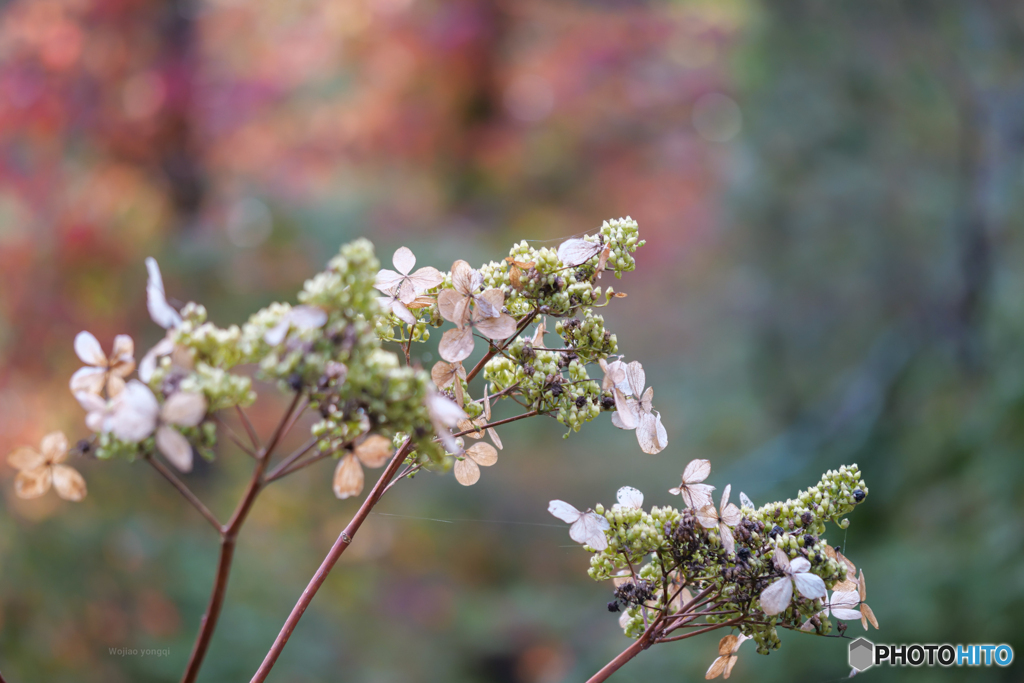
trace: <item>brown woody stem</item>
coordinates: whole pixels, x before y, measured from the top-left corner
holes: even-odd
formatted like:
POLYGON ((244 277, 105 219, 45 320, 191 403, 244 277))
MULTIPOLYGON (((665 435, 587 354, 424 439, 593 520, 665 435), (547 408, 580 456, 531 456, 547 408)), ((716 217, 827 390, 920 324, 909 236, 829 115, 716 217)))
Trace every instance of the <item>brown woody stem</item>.
POLYGON ((150 454, 146 454, 145 460, 150 463, 153 467, 179 491, 182 495, 214 528, 219 534, 221 531, 221 524, 216 517, 188 487, 185 483, 180 480, 174 473, 161 462, 150 454))
POLYGON ((221 538, 220 551, 216 576, 206 611, 202 617, 199 630, 181 683, 194 683, 206 654, 223 606, 238 534, 262 487, 262 478, 273 451, 295 421, 296 409, 302 397, 301 392, 296 394, 267 444, 259 450, 250 481, 243 496, 227 524, 219 528, 221 538))
POLYGON ((452 434, 453 438, 457 438, 467 434, 479 432, 494 427, 499 426, 541 414, 540 410, 534 410, 529 412, 482 425, 452 434))
POLYGON ((260 683, 266 679, 281 653, 302 616, 335 564, 350 544, 361 525, 372 509, 380 499, 390 481, 402 465, 412 444, 411 439, 406 439, 389 464, 350 522, 339 536, 293 608, 261 665, 251 680, 254 683, 260 683))

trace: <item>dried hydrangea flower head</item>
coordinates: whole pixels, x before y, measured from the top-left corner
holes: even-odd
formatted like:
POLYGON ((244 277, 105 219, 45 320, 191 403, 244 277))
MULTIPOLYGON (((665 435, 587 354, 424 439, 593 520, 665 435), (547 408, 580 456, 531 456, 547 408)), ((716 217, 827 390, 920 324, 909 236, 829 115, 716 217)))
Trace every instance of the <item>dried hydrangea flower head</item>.
POLYGON ((396 301, 406 305, 410 304, 421 294, 439 285, 443 280, 443 276, 435 267, 423 267, 411 273, 417 259, 411 250, 403 246, 394 252, 392 261, 396 271, 385 269, 378 271, 374 287, 386 294, 394 295, 396 301))
POLYGON ((30 499, 44 495, 52 486, 59 496, 66 500, 78 502, 86 496, 87 490, 85 480, 78 471, 64 463, 68 454, 68 439, 62 432, 52 432, 42 438, 40 452, 26 446, 19 448, 9 454, 7 459, 8 463, 18 471, 15 481, 15 492, 20 498, 30 499))
POLYGON ((626 401, 625 410, 612 415, 613 424, 618 428, 627 430, 635 429, 640 446, 645 453, 657 454, 667 446, 667 432, 662 424, 660 414, 653 409, 653 387, 645 388, 645 373, 640 362, 634 361, 625 366, 625 385, 618 385, 624 391, 628 390, 630 396, 626 401))
POLYGON ((178 392, 170 396, 161 406, 150 388, 136 380, 131 380, 120 398, 112 418, 110 430, 118 439, 128 443, 137 443, 154 434, 157 449, 178 469, 183 472, 191 471, 193 460, 192 447, 187 438, 173 427, 195 427, 201 423, 206 414, 207 404, 204 395, 187 392, 178 392))
POLYGON ((125 388, 125 378, 135 370, 134 345, 132 338, 126 335, 117 335, 114 340, 111 354, 107 357, 95 336, 85 330, 77 334, 74 341, 74 347, 76 354, 86 367, 81 368, 72 375, 70 382, 71 392, 78 393, 100 394, 105 390, 108 397, 115 397, 125 388))
POLYGON ((363 466, 375 469, 381 467, 388 462, 393 452, 391 440, 379 435, 370 435, 343 456, 339 461, 335 469, 332 488, 337 498, 344 499, 360 494, 364 487, 364 477, 363 466))
POLYGON ((700 483, 710 475, 711 467, 710 461, 703 459, 693 459, 686 467, 682 475, 682 481, 680 485, 668 491, 674 495, 681 495, 686 506, 698 510, 713 504, 712 492, 716 487, 700 483))

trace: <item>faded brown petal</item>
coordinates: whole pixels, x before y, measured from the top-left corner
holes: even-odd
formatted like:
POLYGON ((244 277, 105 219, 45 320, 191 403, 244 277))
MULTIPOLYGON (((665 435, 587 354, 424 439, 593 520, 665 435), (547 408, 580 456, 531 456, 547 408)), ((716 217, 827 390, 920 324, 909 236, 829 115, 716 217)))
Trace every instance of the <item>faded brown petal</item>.
POLYGON ((862 625, 866 631, 868 630, 867 625, 868 621, 877 630, 879 627, 876 617, 870 607, 865 603, 861 603, 859 607, 862 617, 862 625))
POLYGON ((478 311, 485 317, 492 318, 499 316, 504 305, 505 294, 501 289, 491 288, 484 291, 480 296, 476 297, 476 303, 478 311))
POLYGON ((721 655, 715 659, 705 674, 705 679, 710 680, 719 677, 724 671, 727 663, 731 656, 732 655, 721 655))
POLYGON ((468 301, 467 297, 452 289, 445 289, 438 293, 437 301, 439 312, 444 319, 461 326, 465 323, 468 301))
POLYGON ((457 426, 459 432, 467 432, 466 436, 468 436, 473 439, 480 439, 484 436, 484 432, 478 428, 482 423, 477 420, 471 421, 468 419, 463 419, 458 422, 457 426))
POLYGON ((408 277, 408 282, 410 282, 417 294, 424 292, 437 286, 443 282, 443 276, 436 268, 430 267, 422 267, 408 277))
POLYGON ((472 294, 473 284, 472 268, 465 260, 458 260, 452 265, 451 274, 452 285, 455 291, 465 296, 469 296, 472 294))
POLYGON ((456 368, 461 367, 461 364, 451 364, 444 361, 439 361, 431 368, 431 377, 437 387, 442 389, 452 384, 456 376, 456 368))
POLYGON ((46 464, 46 458, 40 453, 34 449, 27 447, 19 447, 10 453, 7 457, 7 461, 10 466, 21 471, 28 471, 38 469, 46 464))
POLYGON ((86 482, 80 473, 75 469, 65 465, 55 465, 52 469, 53 486, 58 495, 63 499, 75 502, 79 502, 86 496, 87 492, 86 482))
POLYGON ((45 466, 31 470, 24 470, 18 473, 15 479, 15 492, 18 497, 25 499, 35 498, 41 496, 47 492, 51 486, 52 478, 51 468, 45 466))
POLYGON ((465 451, 466 456, 481 466, 492 466, 497 462, 498 456, 497 450, 489 444, 481 442, 474 444, 465 451))
POLYGON ((474 345, 473 329, 469 326, 461 329, 452 329, 445 332, 439 345, 439 353, 441 357, 450 362, 459 362, 469 357, 472 353, 474 345))
POLYGON ((489 428, 487 432, 491 439, 497 449, 502 450, 503 448, 502 442, 495 429, 489 428))
POLYGON ((699 523, 704 527, 710 529, 716 528, 719 524, 718 512, 713 505, 709 505, 696 511, 696 515, 699 523))
POLYGON ((67 437, 62 432, 56 431, 48 434, 43 437, 41 444, 41 452, 43 456, 48 463, 56 463, 63 462, 66 458, 69 445, 67 437))
POLYGON ((502 313, 497 317, 482 319, 475 323, 476 329, 489 338, 496 340, 505 339, 513 335, 516 330, 516 322, 511 316, 502 313))
POLYGON ((454 468, 455 479, 463 486, 470 486, 478 482, 480 477, 480 471, 478 465, 469 457, 455 461, 454 468))
POLYGON ((408 275, 416 262, 416 258, 413 252, 403 245, 393 253, 393 264, 398 272, 404 275, 408 275))
POLYGON ((363 470, 358 458, 350 452, 340 460, 335 470, 333 482, 333 490, 337 498, 342 499, 357 495, 364 489, 364 477, 363 470))
POLYGON ((382 466, 390 459, 392 452, 392 443, 390 439, 380 435, 371 435, 355 447, 354 453, 365 466, 372 468, 377 468, 382 466))

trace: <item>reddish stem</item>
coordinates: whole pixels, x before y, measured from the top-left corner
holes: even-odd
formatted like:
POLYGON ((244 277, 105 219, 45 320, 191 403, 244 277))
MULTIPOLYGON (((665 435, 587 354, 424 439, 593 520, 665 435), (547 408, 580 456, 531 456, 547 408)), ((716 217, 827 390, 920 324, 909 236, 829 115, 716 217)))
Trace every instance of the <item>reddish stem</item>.
POLYGON ((220 529, 221 535, 220 551, 216 576, 206 611, 202 617, 198 634, 185 671, 181 679, 182 683, 194 683, 207 652, 223 606, 232 564, 238 532, 250 511, 262 486, 262 477, 274 450, 287 431, 294 423, 293 414, 301 398, 301 393, 297 393, 265 447, 261 448, 249 483, 243 496, 228 523, 220 529))
POLYGON ((353 518, 339 536, 293 608, 277 637, 258 670, 251 680, 251 683, 260 683, 264 681, 272 669, 302 616, 335 564, 350 544, 361 525, 383 494, 388 484, 403 463, 412 443, 410 439, 405 440, 353 518))

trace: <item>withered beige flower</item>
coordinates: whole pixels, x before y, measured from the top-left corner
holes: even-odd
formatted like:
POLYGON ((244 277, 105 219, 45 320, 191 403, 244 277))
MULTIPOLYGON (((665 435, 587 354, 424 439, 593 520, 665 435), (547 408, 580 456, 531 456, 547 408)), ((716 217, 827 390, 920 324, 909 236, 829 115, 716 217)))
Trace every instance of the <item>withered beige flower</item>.
POLYGON ((125 388, 125 378, 132 373, 135 368, 133 339, 126 335, 117 335, 114 340, 111 354, 107 357, 95 336, 85 330, 77 334, 74 341, 74 348, 77 355, 87 367, 80 368, 71 376, 70 387, 73 393, 85 392, 99 395, 105 389, 108 396, 112 397, 117 395, 125 388))
POLYGON ((495 464, 498 458, 497 450, 488 443, 478 442, 466 449, 459 460, 455 461, 454 470, 456 479, 461 485, 468 486, 475 484, 480 478, 480 466, 491 466, 495 464))
POLYGON ((435 267, 422 267, 414 272, 410 273, 416 262, 416 257, 411 250, 403 246, 393 253, 393 264, 398 272, 384 269, 378 272, 374 287, 385 294, 394 295, 396 301, 407 305, 413 302, 418 295, 440 284, 443 280, 443 276, 435 267))
POLYGON ((452 288, 440 291, 437 299, 439 312, 443 318, 461 327, 470 320, 470 303, 476 309, 480 318, 492 318, 500 315, 505 295, 498 289, 489 289, 480 294, 476 293, 483 285, 483 275, 463 260, 456 260, 451 269, 452 288), (493 292, 501 293, 501 302, 495 305, 493 292))
POLYGON ((344 499, 360 494, 364 487, 364 477, 363 466, 371 468, 378 468, 384 465, 390 458, 393 451, 391 441, 382 435, 370 435, 358 444, 339 461, 336 467, 333 480, 333 490, 337 498, 344 499))
POLYGON ((719 510, 711 504, 697 510, 696 515, 699 523, 704 527, 710 529, 719 529, 722 545, 730 555, 734 552, 735 541, 731 529, 740 523, 743 515, 738 507, 728 501, 731 491, 731 485, 726 485, 722 495, 719 510))
POLYGON ((443 361, 439 361, 431 368, 431 377, 438 389, 444 389, 452 385, 456 402, 460 407, 464 406, 465 400, 464 390, 461 381, 466 379, 466 371, 461 362, 451 363, 443 361))
POLYGON ((488 289, 478 299, 486 302, 499 313, 495 316, 487 316, 484 308, 478 305, 473 308, 468 320, 458 327, 445 332, 439 345, 439 353, 443 359, 453 363, 463 361, 471 355, 474 347, 474 331, 478 331, 486 337, 495 340, 505 339, 516 333, 516 319, 500 311, 504 301, 504 294, 501 290, 488 289))
MULTIPOLYGON (((634 361, 624 366, 626 381, 631 396, 626 399, 625 411, 621 412, 617 409, 612 416, 613 425, 621 429, 635 429, 640 446, 645 453, 657 454, 667 446, 667 432, 662 424, 660 414, 653 409, 653 387, 645 388, 645 373, 640 362, 634 361)), ((623 387, 620 383, 619 388, 623 387)))
POLYGON ((712 492, 716 487, 700 483, 709 476, 711 468, 710 461, 705 459, 693 459, 684 470, 680 486, 669 490, 672 495, 681 495, 686 505, 696 511, 713 504, 712 492))
POLYGON ((66 500, 77 502, 83 500, 87 493, 85 480, 78 471, 64 463, 68 454, 68 439, 62 432, 52 432, 42 438, 40 452, 26 446, 19 448, 9 454, 7 459, 8 463, 18 471, 15 481, 15 492, 18 497, 26 499, 36 498, 45 494, 52 486, 60 497, 66 500))

